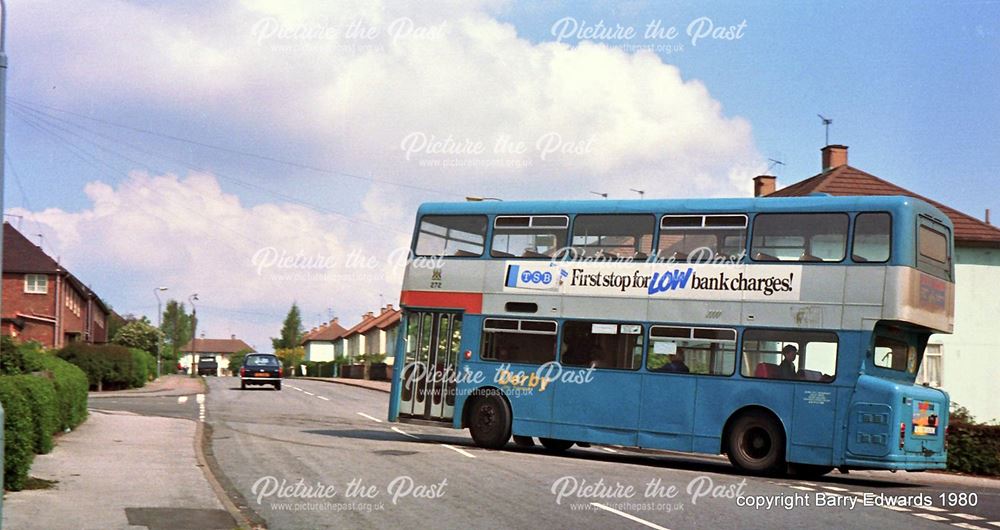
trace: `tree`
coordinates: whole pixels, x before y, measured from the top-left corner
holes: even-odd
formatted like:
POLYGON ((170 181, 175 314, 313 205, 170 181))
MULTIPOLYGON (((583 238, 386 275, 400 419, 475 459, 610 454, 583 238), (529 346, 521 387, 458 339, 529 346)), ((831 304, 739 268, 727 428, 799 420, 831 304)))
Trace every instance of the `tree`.
POLYGON ((284 348, 276 349, 275 354, 282 362, 286 375, 291 375, 297 372, 305 357, 304 347, 298 346, 293 348, 284 348))
POLYGON ((275 351, 282 349, 290 349, 299 347, 303 337, 303 329, 301 313, 296 303, 293 303, 284 321, 280 338, 272 338, 272 345, 275 351))
POLYGON ((148 323, 147 319, 144 316, 142 319, 134 320, 127 323, 118 329, 112 340, 113 343, 132 348, 140 349, 155 355, 159 342, 162 337, 162 333, 156 328, 148 323))
POLYGON ((239 375, 239 370, 242 365, 246 355, 254 352, 254 350, 249 348, 244 348, 232 354, 229 359, 229 369, 233 375, 239 375))
POLYGON ((175 362, 179 357, 178 350, 191 340, 192 324, 192 317, 186 311, 184 304, 175 300, 169 300, 163 313, 160 329, 166 338, 166 344, 164 357, 175 362))

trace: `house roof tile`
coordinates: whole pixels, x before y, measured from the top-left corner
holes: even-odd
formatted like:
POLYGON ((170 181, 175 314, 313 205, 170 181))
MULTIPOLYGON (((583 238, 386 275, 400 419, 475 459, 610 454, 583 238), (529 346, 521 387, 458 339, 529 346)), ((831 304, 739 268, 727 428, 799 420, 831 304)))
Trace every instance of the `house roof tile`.
POLYGON ((962 212, 848 165, 843 165, 770 193, 768 197, 804 196, 813 193, 826 193, 832 195, 850 196, 861 195, 905 195, 923 200, 942 210, 953 221, 956 245, 1000 247, 1000 229, 962 212))
POLYGON ((229 354, 238 352, 242 350, 246 350, 255 351, 246 343, 240 339, 218 339, 198 338, 195 342, 196 349, 192 349, 192 344, 190 341, 181 348, 182 353, 208 353, 229 354))

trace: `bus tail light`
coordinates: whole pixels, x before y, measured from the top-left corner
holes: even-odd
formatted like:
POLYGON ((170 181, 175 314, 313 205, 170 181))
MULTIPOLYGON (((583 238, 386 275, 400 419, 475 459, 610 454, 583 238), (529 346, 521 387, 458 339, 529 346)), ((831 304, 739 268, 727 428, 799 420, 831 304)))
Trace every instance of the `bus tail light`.
POLYGON ((471 350, 466 350, 464 353, 464 359, 467 360, 471 360, 472 354, 471 350))
POLYGON ((905 423, 901 422, 900 424, 899 439, 899 450, 904 448, 905 437, 906 431, 906 427, 905 423))

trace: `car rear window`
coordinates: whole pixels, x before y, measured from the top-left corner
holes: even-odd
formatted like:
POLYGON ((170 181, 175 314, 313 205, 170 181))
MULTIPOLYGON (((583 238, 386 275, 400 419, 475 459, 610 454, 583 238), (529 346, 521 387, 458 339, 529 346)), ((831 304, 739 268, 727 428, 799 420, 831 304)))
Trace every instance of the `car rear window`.
POLYGON ((278 364, 276 357, 268 356, 248 356, 246 362, 247 365, 257 366, 276 365, 278 364))

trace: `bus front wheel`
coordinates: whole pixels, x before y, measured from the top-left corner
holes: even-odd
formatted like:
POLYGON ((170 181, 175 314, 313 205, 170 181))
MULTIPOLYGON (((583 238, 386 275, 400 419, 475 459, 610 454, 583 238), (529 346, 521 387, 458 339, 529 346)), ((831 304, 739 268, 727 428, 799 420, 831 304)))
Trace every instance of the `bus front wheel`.
POLYGON ((784 457, 785 437, 782 429, 771 415, 756 411, 744 414, 737 419, 729 432, 727 452, 731 463, 738 468, 744 471, 756 474, 773 474, 781 471, 784 466, 784 457))
POLYGON ((511 413, 505 401, 496 395, 486 395, 475 399, 470 412, 470 433, 477 446, 489 449, 499 449, 505 446, 511 436, 511 413))

